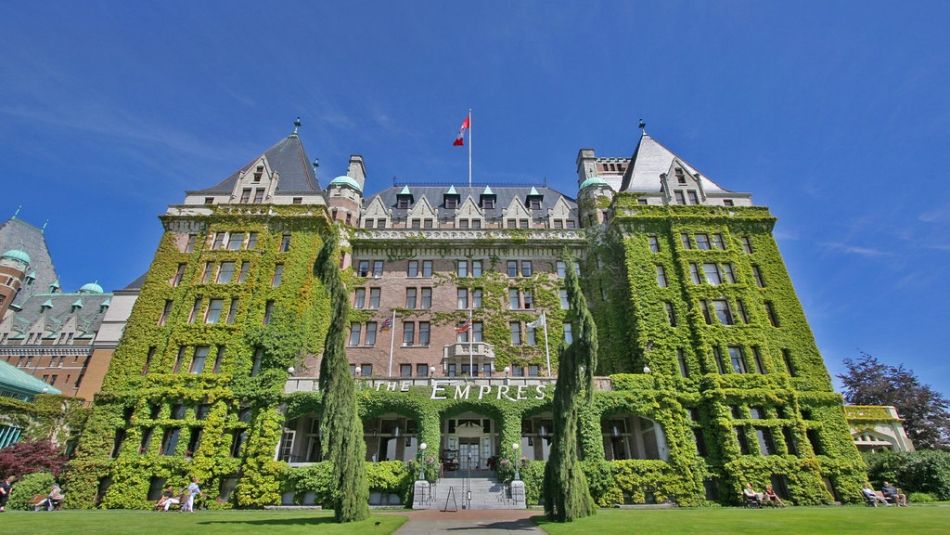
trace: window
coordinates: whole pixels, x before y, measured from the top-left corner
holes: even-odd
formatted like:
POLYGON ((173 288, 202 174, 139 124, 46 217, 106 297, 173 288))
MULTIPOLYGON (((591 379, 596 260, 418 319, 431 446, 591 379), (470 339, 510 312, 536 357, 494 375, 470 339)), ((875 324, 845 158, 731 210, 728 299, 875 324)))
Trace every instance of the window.
POLYGON ((732 264, 730 263, 723 263, 721 267, 723 281, 727 283, 735 283, 736 281, 732 264))
POLYGON ((507 227, 510 228, 516 228, 517 226, 517 220, 512 218, 513 219, 507 219, 507 227))
POLYGON ((677 327, 677 320, 675 311, 674 307, 672 303, 667 300, 664 304, 668 319, 669 325, 673 327, 677 327))
POLYGON ((291 239, 291 234, 283 234, 281 240, 279 252, 285 252, 289 251, 290 247, 291 239))
POLYGON ((518 276, 518 268, 517 261, 513 260, 509 260, 506 264, 507 270, 507 277, 514 278, 518 276))
POLYGON ((702 314, 707 325, 712 324, 712 320, 709 308, 708 301, 706 300, 700 300, 700 305, 702 314))
POLYGON ((284 264, 277 264, 275 267, 275 271, 272 280, 272 287, 279 287, 282 283, 282 278, 284 271, 284 264))
POLYGON ((457 277, 468 277, 468 261, 464 260, 458 260, 457 263, 457 277))
POLYGON ((210 299, 208 308, 205 315, 205 324, 214 324, 219 322, 223 306, 223 299, 210 299))
POLYGON ((746 308, 742 299, 737 299, 736 303, 740 318, 742 319, 743 323, 749 324, 749 320, 746 308))
POLYGON ((482 260, 472 260, 471 273, 472 277, 482 277, 482 260))
POLYGON ((430 341, 430 323, 426 321, 420 321, 419 324, 419 344, 423 346, 428 346, 430 341))
POLYGON ((668 286, 668 283, 664 267, 661 265, 656 265, 656 273, 657 283, 659 287, 664 288, 668 286))
POLYGON ((753 346, 752 350, 756 372, 761 374, 765 374, 765 369, 761 357, 760 350, 758 346, 753 346))
POLYGON ((354 309, 363 309, 365 305, 366 288, 356 288, 354 291, 354 309))
POLYGON ((383 274, 383 270, 384 262, 381 260, 375 260, 373 263, 373 278, 381 278, 383 274))
POLYGON ((458 224, 458 228, 461 229, 468 229, 469 227, 469 220, 467 219, 459 219, 458 224))
POLYGON ((163 310, 158 321, 158 326, 163 326, 166 324, 168 317, 172 311, 173 301, 171 300, 166 300, 164 305, 163 310))
POLYGON ((412 376, 412 364, 400 364, 400 377, 407 378, 412 376))
POLYGON ((510 322, 509 325, 511 336, 511 344, 515 346, 519 346, 522 344, 521 331, 521 326, 520 322, 510 322))
MULTIPOLYGON (((222 365, 225 352, 224 346, 219 346, 217 350, 213 367, 213 373, 219 373, 222 365)), ((201 412, 203 406, 207 412, 208 406, 206 405, 200 405, 198 409, 198 419, 202 419, 201 412)))
POLYGON ((472 219, 471 222, 471 228, 474 229, 481 229, 481 220, 479 219, 472 219))
POLYGON ((380 305, 380 300, 381 288, 370 288, 369 309, 378 309, 380 305))
POLYGON ((675 175, 677 180, 677 184, 681 185, 685 185, 687 184, 684 172, 681 168, 677 168, 673 171, 675 171, 675 175))
POLYGON ((701 281, 699 273, 699 269, 697 263, 689 263, 690 273, 691 282, 695 285, 701 284, 701 281))
POLYGON ((197 241, 197 234, 189 234, 188 239, 185 246, 184 252, 189 253, 193 252, 195 245, 197 241))
POLYGON ((760 268, 756 265, 752 265, 753 276, 757 286, 761 288, 765 288, 765 283, 761 273, 760 268))
POLYGON ((189 315, 188 322, 190 324, 194 322, 200 310, 202 303, 202 298, 198 296, 195 300, 191 311, 189 315))
POLYGON ((145 363, 142 369, 142 376, 148 373, 150 367, 154 357, 156 350, 156 346, 150 346, 147 353, 145 363))
POLYGON ((565 322, 563 325, 564 338, 564 342, 568 345, 572 344, 573 340, 573 333, 572 324, 569 322, 565 322))
POLYGON ((482 297, 483 293, 482 289, 473 289, 472 292, 472 309, 482 308, 482 297))
POLYGON ((718 371, 721 375, 725 373, 725 368, 721 351, 716 345, 712 349, 715 362, 717 366, 718 371))
POLYGON ((529 289, 525 289, 523 292, 523 303, 525 309, 533 309, 533 292, 529 289))
POLYGON ((457 309, 468 309, 468 290, 464 288, 457 288, 457 309))
POLYGON ((249 272, 250 266, 250 262, 242 262, 239 273, 238 279, 238 283, 242 284, 246 282, 249 272))
POLYGON ((520 301, 519 290, 515 288, 509 288, 508 292, 509 296, 509 309, 516 310, 520 308, 520 301))
POLYGON ((416 364, 416 377, 427 377, 429 372, 429 368, 427 364, 416 364))
POLYGON ((699 199, 696 190, 688 190, 687 193, 690 203, 691 204, 699 204, 699 199))
POLYGON ((411 228, 414 229, 420 229, 421 227, 421 220, 417 218, 415 218, 411 220, 411 228))
POLYGON ((399 196, 397 199, 397 209, 408 209, 410 206, 410 201, 409 197, 405 196, 399 196))
POLYGON ((431 278, 433 271, 433 264, 432 260, 422 260, 422 278, 431 278))
POLYGON ((415 326, 414 322, 403 322, 403 346, 412 346, 414 342, 414 334, 415 326))
POLYGON ((730 206, 728 207, 734 206, 734 201, 731 199, 724 199, 723 202, 724 206, 730 206))
POLYGON ((222 232, 218 232, 214 234, 212 246, 212 250, 224 249, 226 237, 226 233, 222 232))
POLYGON ((274 306, 274 300, 268 300, 265 304, 265 311, 263 321, 264 324, 269 324, 272 318, 274 306))
POLYGON ((162 440, 161 450, 163 455, 173 455, 177 446, 180 434, 180 428, 170 428, 165 430, 162 440))
POLYGON ((177 373, 180 371, 181 365, 185 357, 186 351, 186 346, 181 346, 178 351, 176 357, 173 367, 173 373, 177 373))
POLYGON ((244 233, 232 233, 229 238, 227 250, 234 251, 240 250, 243 244, 244 238, 244 233))
POLYGON ((369 346, 375 346, 377 330, 377 322, 368 322, 366 325, 366 336, 364 341, 364 345, 369 346))
POLYGON ((202 283, 209 283, 213 275, 213 271, 214 265, 212 262, 206 262, 204 268, 202 276, 202 283))
POLYGON ((360 260, 358 263, 357 273, 359 277, 369 277, 369 260, 360 260))
POLYGON ((677 359, 681 375, 685 378, 689 378, 689 373, 686 359, 684 351, 682 348, 677 348, 677 359))
POLYGON ((385 219, 382 218, 377 220, 377 228, 380 229, 384 229, 386 226, 386 219, 385 219))
POLYGON ((216 279, 216 283, 223 284, 230 283, 234 273, 235 267, 235 262, 222 262, 216 279))
POLYGON ((648 236, 649 247, 651 252, 656 253, 660 252, 660 247, 658 239, 655 235, 648 236))
POLYGON ((525 260, 521 262, 521 271, 523 277, 528 277, 532 276, 532 262, 525 260))
POLYGON ((729 346, 728 350, 733 371, 736 373, 746 373, 746 369, 743 351, 739 346, 729 346))
POLYGON ((776 314, 775 307, 771 301, 765 301, 764 304, 767 316, 768 316, 770 323, 773 327, 778 327, 780 326, 778 318, 776 314))
POLYGON ((788 374, 792 376, 796 376, 796 371, 791 355, 790 351, 787 349, 782 349, 781 351, 784 365, 785 365, 788 374))
POLYGON ((748 254, 752 254, 754 250, 753 249, 750 237, 746 236, 742 236, 741 240, 743 251, 748 254))
MULTIPOLYGON (((421 288, 421 299, 420 308, 425 309, 430 309, 432 301, 432 288, 421 288)), ((479 297, 480 299, 480 292, 479 297)))
POLYGON ((682 190, 676 190, 674 191, 676 202, 676 204, 686 204, 685 198, 684 194, 682 190))
POLYGON ((793 455, 798 455, 797 441, 792 429, 789 427, 783 427, 782 430, 785 441, 788 454, 793 455))
POLYGON ((486 197, 482 197, 481 199, 482 209, 494 209, 495 203, 495 198, 490 196, 486 197))
POLYGON ((348 346, 353 347, 358 346, 359 344, 361 333, 361 325, 356 322, 351 323, 349 341, 348 346))
POLYGON ((248 240, 245 249, 248 250, 252 250, 256 249, 257 239, 258 234, 255 232, 250 232, 248 235, 248 240))
POLYGON ((712 300, 713 307, 715 311, 719 323, 725 325, 733 325, 734 321, 732 313, 729 306, 728 301, 721 299, 717 300, 712 300))
POLYGON ((419 273, 419 265, 418 260, 409 260, 407 266, 407 277, 413 278, 418 277, 419 273))
POLYGON ((177 268, 176 273, 172 281, 171 286, 174 287, 178 287, 182 281, 187 264, 179 263, 177 268))
POLYGON ((685 250, 686 248, 687 250, 692 249, 690 239, 688 234, 686 233, 681 233, 681 241, 685 250))
POLYGON ((557 260, 556 263, 556 269, 557 277, 562 279, 566 277, 566 265, 564 261, 557 260))
POLYGON ((416 288, 406 288, 406 294, 405 307, 409 309, 415 309, 417 304, 417 292, 418 292, 416 288))
POLYGON ((717 264, 711 263, 704 263, 702 266, 706 281, 710 284, 715 286, 721 284, 722 280, 720 274, 717 264))
POLYGON ((254 355, 252 364, 251 375, 252 377, 258 375, 262 366, 264 353, 262 348, 257 348, 254 355))
POLYGON ((768 456, 774 454, 776 450, 772 436, 771 430, 767 428, 755 428, 760 451, 762 455, 768 456))
POLYGON ((526 346, 536 346, 536 328, 528 324, 526 327, 526 346))
POLYGON ((364 228, 371 229, 374 227, 375 220, 373 219, 365 219, 364 222, 364 228))
POLYGON ((711 234, 711 242, 712 248, 717 249, 721 249, 719 250, 725 249, 724 244, 723 236, 719 233, 711 234))
POLYGON ((559 292, 560 303, 561 309, 566 310, 569 308, 568 295, 566 289, 560 289, 559 292))
POLYGON ((199 374, 203 371, 208 354, 210 350, 210 346, 197 346, 195 349, 191 365, 189 372, 192 374, 199 374))
POLYGON ((697 248, 701 250, 710 250, 710 244, 708 234, 700 233, 695 236, 696 240, 697 248))

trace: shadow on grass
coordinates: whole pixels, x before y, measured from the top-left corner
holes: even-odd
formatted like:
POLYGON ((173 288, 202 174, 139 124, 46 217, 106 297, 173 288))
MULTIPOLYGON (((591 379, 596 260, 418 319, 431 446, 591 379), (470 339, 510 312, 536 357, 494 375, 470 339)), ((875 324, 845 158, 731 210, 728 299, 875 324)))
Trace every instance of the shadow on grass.
MULTIPOLYGON (((336 524, 332 516, 328 517, 305 517, 283 518, 274 518, 251 520, 210 520, 197 522, 197 524, 211 525, 212 524, 225 524, 259 526, 317 526, 325 524, 336 524)), ((380 525, 382 521, 374 521, 374 525, 380 525)))
POLYGON ((506 532, 527 531, 535 531, 537 528, 536 524, 529 519, 519 519, 521 520, 501 521, 484 524, 480 524, 469 526, 445 528, 446 531, 454 531, 477 530, 485 531, 488 530, 497 530, 506 532))

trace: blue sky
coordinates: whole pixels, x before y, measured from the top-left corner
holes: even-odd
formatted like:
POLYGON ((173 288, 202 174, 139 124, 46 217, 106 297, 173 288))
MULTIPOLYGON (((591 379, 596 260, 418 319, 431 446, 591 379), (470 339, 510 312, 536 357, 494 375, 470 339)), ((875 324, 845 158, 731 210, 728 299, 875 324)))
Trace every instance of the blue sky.
POLYGON ((950 260, 950 192, 945 181, 950 162, 950 43, 950 4, 874 2, 469 2, 341 2, 337 5, 321 2, 48 2, 25 4, 5 1, 0 38, 0 151, 4 177, 0 213, 6 218, 22 203, 21 217, 38 225, 49 219, 48 240, 66 290, 96 278, 107 288, 120 288, 147 269, 162 229, 156 217, 187 190, 213 184, 289 132, 294 116, 303 118, 302 138, 312 158, 320 158, 323 183, 344 171, 350 153, 366 157, 370 192, 388 185, 392 178, 465 180, 465 153, 450 145, 467 108, 474 108, 475 180, 548 179, 553 186, 574 194, 576 150, 593 146, 599 155, 630 156, 638 135, 637 120, 643 116, 652 135, 730 190, 749 191, 781 220, 775 232, 820 347, 833 373, 841 369, 841 359, 866 351, 894 364, 902 362, 944 392, 950 392, 950 276, 940 271, 950 260))

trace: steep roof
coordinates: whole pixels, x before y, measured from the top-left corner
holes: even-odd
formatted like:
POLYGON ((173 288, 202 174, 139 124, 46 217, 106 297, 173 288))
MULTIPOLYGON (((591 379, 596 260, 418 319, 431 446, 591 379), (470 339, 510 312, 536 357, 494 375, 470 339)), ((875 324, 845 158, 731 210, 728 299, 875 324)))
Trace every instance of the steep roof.
POLYGON ((690 175, 699 174, 702 187, 706 192, 729 192, 719 185, 649 135, 644 131, 623 177, 620 192, 659 192, 661 184, 660 174, 670 173, 671 165, 677 160, 690 175))
POLYGON ((18 218, 14 217, 0 224, 0 251, 16 249, 26 252, 30 258, 29 271, 32 275, 35 271, 35 280, 30 284, 24 283, 20 291, 11 304, 18 308, 34 293, 46 293, 49 289, 49 285, 58 278, 45 240, 44 231, 18 218))
MULTIPOLYGON (((481 197, 487 189, 488 193, 496 196, 495 208, 483 210, 485 218, 494 219, 503 217, 502 210, 507 209, 512 200, 516 197, 523 203, 529 194, 543 196, 541 210, 529 210, 536 219, 546 218, 548 214, 547 210, 554 207, 558 199, 563 196, 571 209, 576 209, 575 199, 545 186, 534 187, 530 186, 496 186, 492 189, 485 187, 454 187, 454 192, 449 195, 458 195, 461 201, 456 209, 447 209, 444 204, 444 196, 450 192, 450 186, 435 186, 413 185, 410 192, 418 202, 423 197, 427 198, 433 206, 439 210, 440 218, 454 218, 457 209, 462 207, 467 197, 471 197, 477 206, 481 197)), ((395 218, 405 218, 411 209, 397 209, 397 195, 406 194, 402 190, 408 190, 408 186, 386 188, 367 198, 365 206, 378 197, 395 218)))
POLYGON ((37 321, 42 321, 44 336, 57 336, 72 317, 76 319, 76 337, 82 339, 93 337, 101 325, 105 312, 102 307, 110 302, 112 293, 93 294, 89 293, 59 293, 51 294, 45 293, 31 296, 24 304, 22 310, 16 312, 12 322, 10 334, 26 334, 37 321), (74 305, 78 299, 83 305, 77 309, 74 305))
POLYGON ((223 195, 232 193, 235 185, 241 174, 245 172, 264 155, 269 165, 279 176, 276 194, 308 193, 320 193, 319 181, 298 135, 291 134, 266 150, 217 184, 209 188, 187 192, 191 194, 206 194, 223 195))
POLYGON ((61 391, 39 379, 18 369, 4 361, 0 361, 0 390, 7 390, 25 394, 30 396, 43 393, 54 394, 61 394, 61 391))

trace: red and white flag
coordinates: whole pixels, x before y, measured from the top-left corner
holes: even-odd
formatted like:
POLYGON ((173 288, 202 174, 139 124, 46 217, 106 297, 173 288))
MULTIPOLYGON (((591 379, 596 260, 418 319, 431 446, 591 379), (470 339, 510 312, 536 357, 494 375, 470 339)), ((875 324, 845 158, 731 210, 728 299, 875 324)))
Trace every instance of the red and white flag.
POLYGON ((464 135, 466 130, 470 128, 470 115, 467 115, 462 123, 457 137, 453 143, 453 146, 464 146, 464 135))
POLYGON ((463 333, 468 332, 471 328, 472 324, 470 320, 456 327, 456 332, 460 334, 463 333))

